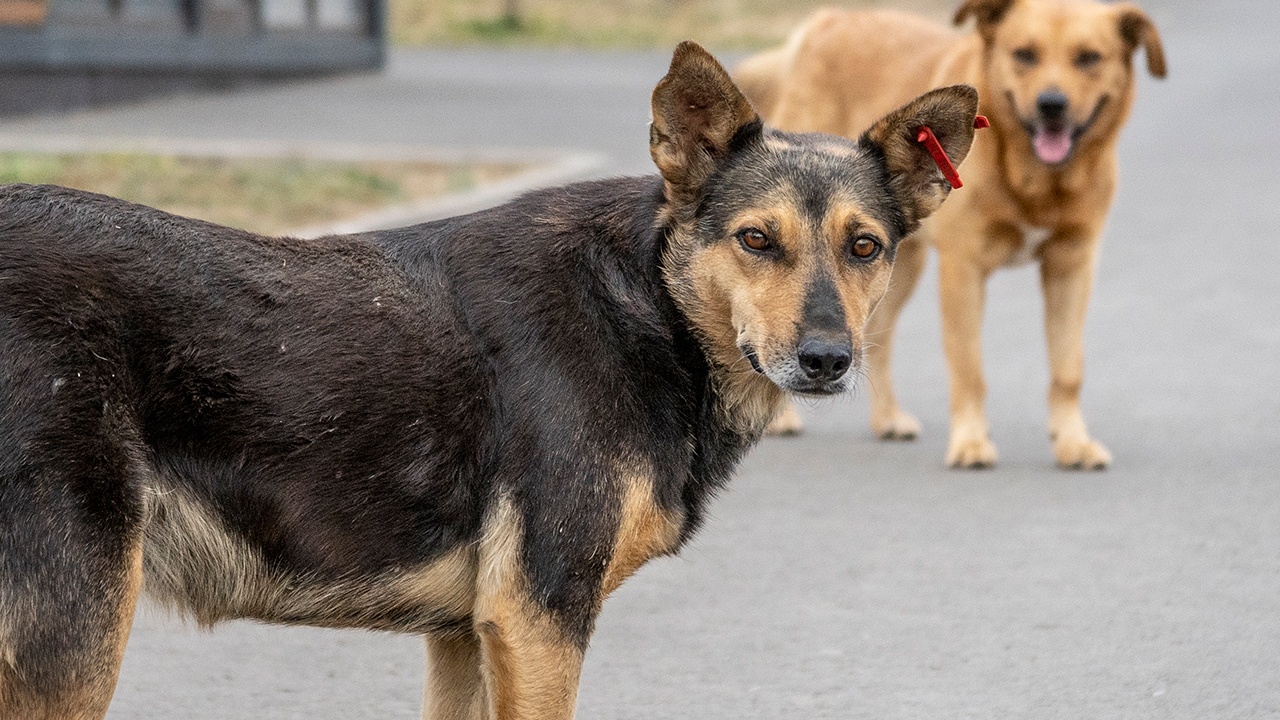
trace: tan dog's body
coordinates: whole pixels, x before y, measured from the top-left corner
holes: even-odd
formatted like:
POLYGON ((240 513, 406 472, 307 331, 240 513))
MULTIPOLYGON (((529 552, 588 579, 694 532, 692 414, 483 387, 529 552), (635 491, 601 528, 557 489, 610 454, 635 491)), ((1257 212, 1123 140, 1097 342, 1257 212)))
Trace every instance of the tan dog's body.
MULTIPOLYGON (((1164 59, 1155 27, 1132 5, 1105 5, 1089 0, 968 0, 956 14, 957 24, 975 15, 978 32, 960 35, 938 24, 900 12, 822 10, 798 29, 786 46, 747 60, 736 72, 741 85, 769 122, 785 129, 851 135, 877 115, 928 88, 960 82, 976 85, 993 130, 980 134, 961 171, 966 186, 901 247, 893 273, 893 285, 869 322, 867 337, 875 342, 868 352, 873 430, 884 439, 911 439, 920 431, 918 422, 897 405, 888 368, 894 325, 924 266, 926 244, 938 249, 945 350, 950 368, 952 426, 947 461, 955 467, 989 467, 997 459, 985 419, 980 337, 985 281, 993 270, 1034 261, 1040 264, 1050 365, 1049 429, 1058 463, 1064 467, 1103 468, 1112 460, 1107 450, 1089 435, 1078 403, 1083 374, 1083 327, 1101 233, 1117 183, 1116 143, 1134 97, 1133 51, 1143 46, 1152 75, 1164 76, 1164 59), (1049 127, 1043 110, 1059 100, 1063 106, 1049 127)), ((780 430, 795 431, 798 417, 791 408, 779 418, 780 430)))

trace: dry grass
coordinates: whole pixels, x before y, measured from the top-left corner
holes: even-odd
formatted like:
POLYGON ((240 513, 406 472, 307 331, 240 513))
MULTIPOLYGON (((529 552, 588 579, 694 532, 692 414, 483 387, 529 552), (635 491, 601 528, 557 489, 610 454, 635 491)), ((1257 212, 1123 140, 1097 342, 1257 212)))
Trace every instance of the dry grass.
POLYGON ((0 183, 21 182, 58 184, 111 195, 179 214, 263 233, 274 233, 349 218, 380 207, 460 191, 509 176, 522 168, 512 165, 455 165, 424 163, 368 162, 353 163, 292 158, 274 159, 185 157, 129 153, 63 154, 4 152, 0 154, 0 183))
POLYGON ((811 0, 609 0, 440 0, 390 0, 390 25, 393 41, 407 45, 459 44, 564 45, 587 47, 670 47, 684 39, 694 39, 714 49, 756 49, 780 42, 797 22, 819 7, 832 4, 854 7, 893 6, 942 18, 957 0, 846 0, 842 2, 818 2, 811 0), (512 3, 519 11, 515 18, 506 13, 512 3))

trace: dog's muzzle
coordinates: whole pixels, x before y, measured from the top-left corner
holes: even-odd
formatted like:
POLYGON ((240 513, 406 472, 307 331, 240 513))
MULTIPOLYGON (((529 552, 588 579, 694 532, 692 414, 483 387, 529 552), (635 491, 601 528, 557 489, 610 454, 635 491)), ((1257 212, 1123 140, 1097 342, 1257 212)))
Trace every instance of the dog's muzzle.
MULTIPOLYGON (((1031 138, 1034 152, 1038 160, 1050 166, 1062 165, 1070 159, 1080 138, 1091 128, 1109 101, 1110 96, 1103 96, 1085 121, 1077 126, 1070 119, 1070 102, 1068 97, 1059 90, 1051 89, 1040 94, 1036 101, 1036 120, 1022 122, 1031 138)), ((1008 92, 1008 102, 1016 109, 1016 102, 1012 94, 1008 92)))
POLYGON ((740 346, 741 353, 755 372, 765 376, 782 389, 789 392, 808 395, 834 395, 845 391, 849 384, 848 371, 857 364, 858 358, 850 342, 817 338, 809 338, 801 341, 797 346, 793 355, 766 365, 754 348, 749 345, 740 346))

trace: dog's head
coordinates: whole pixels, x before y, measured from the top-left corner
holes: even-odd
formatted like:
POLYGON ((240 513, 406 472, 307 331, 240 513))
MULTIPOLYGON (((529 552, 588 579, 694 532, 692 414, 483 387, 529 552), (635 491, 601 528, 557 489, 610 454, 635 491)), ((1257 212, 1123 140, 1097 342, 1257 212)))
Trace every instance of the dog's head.
POLYGON ((676 49, 670 70, 652 94, 651 154, 665 182, 668 247, 663 269, 673 296, 704 342, 714 363, 746 384, 762 383, 792 392, 819 395, 845 390, 860 359, 863 324, 887 288, 898 241, 938 207, 951 189, 916 136, 922 125, 931 127, 954 162, 965 158, 973 138, 978 93, 966 85, 932 91, 880 120, 856 142, 834 136, 793 134, 767 129, 722 67, 702 47, 686 42, 676 49))
POLYGON ((1159 34, 1147 15, 1130 3, 1105 4, 1091 0, 966 0, 955 13, 956 25, 974 16, 986 50, 987 110, 999 124, 1020 126, 1028 133, 1035 156, 1048 166, 1062 166, 1074 156, 1078 147, 1096 137, 1110 137, 1122 122, 1130 104, 1133 85, 1132 57, 1139 46, 1145 50, 1148 71, 1155 77, 1165 77, 1166 66, 1159 34))

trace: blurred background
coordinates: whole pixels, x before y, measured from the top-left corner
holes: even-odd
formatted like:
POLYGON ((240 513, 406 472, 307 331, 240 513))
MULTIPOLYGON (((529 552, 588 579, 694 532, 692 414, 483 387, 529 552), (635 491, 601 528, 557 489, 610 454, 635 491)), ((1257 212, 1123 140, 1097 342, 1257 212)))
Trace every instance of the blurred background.
MULTIPOLYGON (((620 58, 617 52, 649 52, 656 58, 682 39, 695 38, 717 51, 739 54, 780 41, 792 25, 820 3, 777 0, 321 0, 0 0, 0 134, 0 181, 62 184, 110 194, 175 212, 264 232, 308 234, 406 222, 493 203, 525 188, 590 174, 583 170, 601 165, 544 132, 489 139, 465 134, 470 125, 505 116, 498 107, 450 108, 460 113, 437 126, 418 125, 419 132, 362 132, 363 125, 294 112, 263 132, 263 118, 238 113, 235 99, 202 104, 198 98, 283 98, 293 86, 314 88, 308 99, 349 118, 366 112, 388 122, 410 123, 410 110, 448 108, 448 90, 416 84, 400 95, 400 106, 376 108, 353 97, 325 97, 336 80, 353 77, 359 90, 394 94, 398 78, 421 80, 453 74, 454 85, 482 97, 486 88, 472 77, 477 70, 518 75, 546 61, 525 62, 519 51, 576 50, 612 53, 612 63, 636 67, 636 57, 620 58), (93 109, 135 107, 146 102, 182 116, 173 127, 148 127, 156 110, 134 121, 129 112, 103 113, 99 124, 53 132, 57 123, 23 123, 20 119, 81 117, 93 109), (470 191, 474 194, 438 207, 429 201, 470 191), (395 149, 367 147, 378 142, 400 145, 395 149), (367 145, 337 151, 334 143, 367 145)), ((905 6, 940 16, 947 8, 940 0, 908 0, 905 6)), ((561 66, 579 77, 597 62, 585 56, 561 66)), ((605 62, 595 74, 596 82, 628 71, 605 62)), ((554 85, 566 79, 553 74, 538 79, 554 85)))
POLYGON ((610 3, 586 0, 392 0, 390 7, 392 42, 403 45, 484 43, 558 45, 603 48, 668 47, 690 37, 717 51, 758 49, 779 42, 798 21, 820 6, 836 4, 858 7, 893 6, 941 15, 952 8, 947 0, 909 0, 889 3, 884 0, 868 0, 840 3, 805 0, 618 0, 610 3))
MULTIPOLYGON (((941 349, 934 262, 900 321, 895 370, 900 395, 925 426, 921 440, 906 445, 875 442, 859 395, 804 407, 810 430, 798 439, 768 439, 751 453, 702 532, 680 557, 651 563, 609 600, 588 653, 579 717, 706 720, 849 718, 1150 718, 1182 720, 1280 718, 1280 228, 1280 207, 1269 195, 1280 182, 1280 153, 1268 136, 1280 114, 1279 3, 1254 0, 1139 0, 1162 32, 1171 71, 1163 83, 1140 74, 1137 103, 1120 145, 1121 187, 1108 225, 1088 321, 1085 407, 1091 430, 1117 457, 1105 474, 1070 474, 1055 469, 1044 429, 1045 358, 1036 268, 998 272, 990 282, 983 337, 992 428, 1002 464, 988 473, 956 473, 941 467, 947 436, 946 374, 941 349)), ((263 232, 310 234, 405 224, 486 206, 539 186, 608 175, 648 173, 649 96, 679 39, 703 41, 728 65, 781 40, 818 2, 743 0, 0 0, 0 181, 65 183, 263 232)), ((135 624, 110 719, 416 718, 422 687, 421 641, 408 637, 228 622, 208 634, 147 607, 135 624)), ((841 1, 848 7, 898 7, 945 21, 956 4, 945 0, 841 1)))

